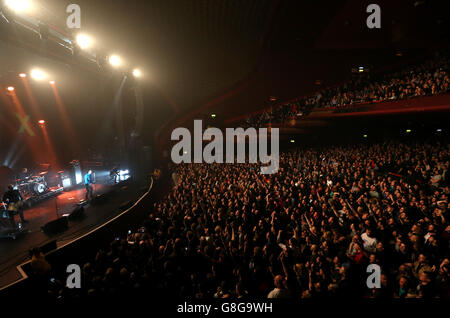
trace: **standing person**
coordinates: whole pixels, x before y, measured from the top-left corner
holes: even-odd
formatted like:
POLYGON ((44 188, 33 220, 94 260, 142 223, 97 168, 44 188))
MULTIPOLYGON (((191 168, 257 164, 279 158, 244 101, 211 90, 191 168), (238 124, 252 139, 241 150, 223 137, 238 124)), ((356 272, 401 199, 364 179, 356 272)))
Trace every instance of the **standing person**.
MULTIPOLYGON (((7 203, 9 207, 13 207, 13 210, 17 210, 20 216, 22 223, 26 223, 29 222, 24 219, 23 210, 23 206, 22 204, 23 198, 19 191, 14 189, 13 185, 9 185, 8 187, 8 191, 5 192, 3 196, 3 201, 7 203)), ((16 225, 14 219, 14 215, 11 215, 11 224, 15 229, 16 225)))
POLYGON ((92 187, 93 181, 93 177, 92 170, 90 170, 85 174, 84 178, 86 191, 86 200, 89 200, 89 196, 92 200, 93 196, 93 185, 92 187))
POLYGON ((119 176, 119 170, 117 166, 114 166, 110 171, 110 178, 111 180, 114 184, 117 183, 117 179, 119 176))
POLYGON ((282 275, 279 275, 275 276, 274 281, 275 288, 268 294, 267 298, 289 298, 290 296, 289 290, 285 288, 285 280, 283 276, 282 275))
POLYGON ((29 179, 31 176, 32 175, 31 172, 29 172, 28 168, 23 168, 20 174, 19 175, 19 179, 23 181, 29 179))

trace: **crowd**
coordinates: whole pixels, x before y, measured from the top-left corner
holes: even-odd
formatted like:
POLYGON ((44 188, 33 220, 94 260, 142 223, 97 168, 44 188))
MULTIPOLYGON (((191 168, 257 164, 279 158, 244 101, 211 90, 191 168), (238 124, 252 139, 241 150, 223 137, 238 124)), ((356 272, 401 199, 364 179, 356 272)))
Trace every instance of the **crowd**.
POLYGON ((195 299, 268 297, 297 299, 308 298, 370 297, 377 298, 448 298, 450 294, 449 260, 448 187, 449 145, 439 143, 390 143, 316 149, 301 149, 281 154, 279 173, 262 176, 255 164, 182 164, 175 167, 179 182, 153 209, 139 230, 114 240, 110 245, 99 250, 96 256, 82 266, 82 289, 66 289, 63 278, 49 285, 48 292, 51 297, 62 299, 77 297, 94 299, 98 296, 135 295, 148 295, 149 299, 161 297, 195 299), (376 264, 381 267, 380 288, 367 288, 368 264, 376 264))
POLYGON ((246 123, 248 126, 259 127, 269 123, 282 123, 295 116, 308 114, 314 108, 337 107, 364 103, 390 101, 391 100, 399 100, 414 97, 444 94, 450 92, 449 66, 449 57, 447 52, 442 51, 433 58, 419 65, 408 67, 399 72, 382 75, 381 76, 363 72, 353 77, 353 79, 343 85, 326 89, 318 92, 312 96, 297 99, 274 107, 270 110, 267 110, 262 113, 248 118, 246 123))

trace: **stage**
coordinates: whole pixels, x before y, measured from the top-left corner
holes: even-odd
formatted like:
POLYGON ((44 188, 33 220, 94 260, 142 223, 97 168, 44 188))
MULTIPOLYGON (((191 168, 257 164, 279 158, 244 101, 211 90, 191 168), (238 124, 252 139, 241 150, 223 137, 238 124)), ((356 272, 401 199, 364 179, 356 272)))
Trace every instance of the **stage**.
MULTIPOLYGON (((0 239, 0 288, 12 283, 21 278, 21 274, 17 271, 16 266, 29 259, 29 249, 43 245, 56 239, 58 247, 64 245, 97 227, 120 213, 120 206, 127 202, 136 200, 141 194, 139 187, 135 184, 128 182, 122 182, 115 185, 107 185, 95 184, 95 195, 100 195, 105 194, 111 191, 115 191, 115 195, 109 197, 104 203, 94 205, 88 204, 84 205, 84 217, 79 220, 69 221, 69 229, 63 232, 55 235, 48 235, 41 231, 41 227, 47 223, 56 219, 66 214, 70 214, 85 197, 85 191, 84 187, 62 192, 55 196, 24 210, 24 216, 28 223, 24 224, 26 232, 22 234, 15 239, 7 238, 0 239)), ((20 220, 18 214, 15 219, 17 224, 20 220)))
MULTIPOLYGON (((63 191, 44 200, 35 204, 31 207, 24 210, 24 219, 30 222, 23 225, 31 231, 39 230, 41 226, 66 214, 70 214, 74 209, 85 197, 85 192, 84 188, 78 188, 68 191, 63 191)), ((102 185, 96 185, 96 190, 95 194, 103 194, 108 186, 102 185)), ((16 223, 20 223, 20 218, 16 214, 15 219, 16 223)), ((4 223, 8 223, 6 219, 4 223)))

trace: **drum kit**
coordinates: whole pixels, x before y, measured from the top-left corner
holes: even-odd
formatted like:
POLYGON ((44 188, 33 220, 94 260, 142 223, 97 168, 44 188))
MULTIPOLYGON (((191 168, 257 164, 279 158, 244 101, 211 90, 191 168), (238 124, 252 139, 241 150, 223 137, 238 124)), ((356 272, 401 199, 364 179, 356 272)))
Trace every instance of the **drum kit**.
POLYGON ((47 192, 48 188, 47 184, 45 180, 45 176, 46 172, 43 172, 36 176, 32 176, 22 179, 16 180, 16 186, 19 191, 24 198, 28 198, 41 195, 47 192))

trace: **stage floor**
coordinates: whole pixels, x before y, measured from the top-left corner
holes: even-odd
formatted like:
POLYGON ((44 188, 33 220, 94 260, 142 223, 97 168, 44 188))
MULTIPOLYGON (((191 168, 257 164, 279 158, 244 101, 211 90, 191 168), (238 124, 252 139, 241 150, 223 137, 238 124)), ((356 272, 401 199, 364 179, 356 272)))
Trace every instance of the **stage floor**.
MULTIPOLYGON (((78 221, 69 221, 69 229, 59 234, 50 236, 41 231, 41 227, 47 223, 60 217, 64 214, 70 214, 75 208, 78 203, 85 198, 85 190, 84 188, 63 192, 56 196, 40 203, 24 211, 24 218, 30 222, 25 224, 26 233, 16 238, 15 240, 6 238, 0 239, 0 288, 13 282, 21 278, 20 274, 15 267, 29 259, 28 250, 34 247, 41 246, 51 241, 56 239, 58 247, 75 239, 107 221, 120 213, 119 207, 125 202, 136 199, 140 196, 141 192, 137 185, 129 184, 124 188, 119 184, 114 186, 121 188, 117 195, 114 195, 103 204, 92 206, 88 204, 84 206, 85 210, 85 217, 78 221)), ((102 194, 111 190, 113 186, 96 184, 95 194, 102 194)), ((20 220, 19 216, 16 216, 16 223, 20 220)))
MULTIPOLYGON (((29 221, 26 225, 27 228, 31 230, 38 229, 45 224, 60 217, 64 214, 70 214, 81 200, 85 199, 85 194, 86 192, 84 188, 80 188, 65 192, 64 191, 55 196, 37 204, 32 207, 25 210, 24 215, 25 219, 29 221)), ((97 184, 94 195, 105 193, 109 186, 97 184)), ((19 223, 20 219, 16 214, 15 220, 19 223)))

